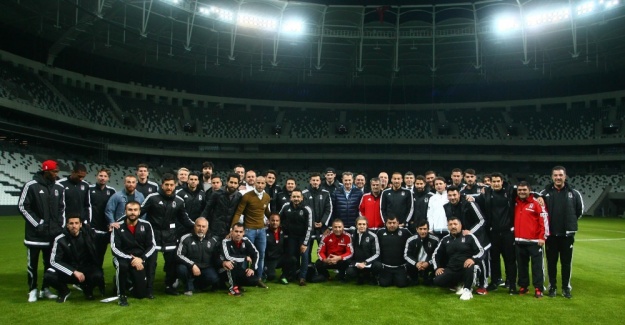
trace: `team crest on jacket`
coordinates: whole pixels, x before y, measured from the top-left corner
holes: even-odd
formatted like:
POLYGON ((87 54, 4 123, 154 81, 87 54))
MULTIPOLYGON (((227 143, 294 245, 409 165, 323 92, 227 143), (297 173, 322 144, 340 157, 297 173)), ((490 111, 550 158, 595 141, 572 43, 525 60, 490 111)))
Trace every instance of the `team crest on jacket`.
POLYGON ((197 244, 194 242, 191 243, 192 246, 197 244))
POLYGON ((534 207, 533 203, 531 203, 528 208, 533 210, 534 207))
POLYGON ((84 185, 81 185, 81 190, 83 190, 84 192, 85 188, 84 185))
POLYGON ((398 235, 401 236, 402 236, 402 232, 403 231, 399 230, 398 235))
MULTIPOLYGON (((323 197, 320 193, 319 198, 321 201, 323 197)), ((312 198, 312 197, 311 196, 311 198, 312 198)))
POLYGON ((188 194, 187 196, 185 193, 184 198, 188 198, 188 194))
POLYGON ((152 193, 150 192, 152 192, 152 188, 148 188, 148 192, 152 193))
POLYGON ((465 243, 465 237, 462 237, 461 242, 464 243, 465 243))
POLYGON ((425 198, 424 201, 426 203, 430 202, 429 201, 429 198, 425 198))
POLYGON ((244 250, 245 248, 245 242, 243 242, 241 246, 244 250))
POLYGON ((55 189, 55 193, 54 191, 55 195, 56 196, 58 197, 59 193, 58 194, 58 190, 55 189))
POLYGON ((207 243, 207 248, 211 249, 209 248, 211 248, 211 243, 209 240, 207 243))
POLYGON ((405 192, 401 192, 401 195, 404 196, 405 196, 405 192))
POLYGON ((568 194, 569 199, 572 199, 573 197, 572 193, 570 191, 568 194))
POLYGON ((176 203, 174 200, 172 203, 172 207, 175 208, 176 207, 176 203))
POLYGON ((106 194, 107 192, 107 196, 110 196, 110 190, 107 190, 106 194))
POLYGON ((140 227, 140 231, 143 232, 145 231, 145 227, 143 225, 140 227))
POLYGON ((366 237, 365 241, 368 243, 370 240, 370 238, 368 237, 366 237))
POLYGON ((300 216, 303 216, 303 210, 300 210, 299 213, 300 216))
POLYGON ((202 197, 200 194, 198 197, 199 201, 202 201, 202 197))
POLYGON ((431 242, 428 242, 428 247, 431 248, 432 246, 431 242))
MULTIPOLYGON (((94 190, 91 192, 94 194, 97 192, 94 190)), ((108 195, 108 192, 107 193, 108 195)))

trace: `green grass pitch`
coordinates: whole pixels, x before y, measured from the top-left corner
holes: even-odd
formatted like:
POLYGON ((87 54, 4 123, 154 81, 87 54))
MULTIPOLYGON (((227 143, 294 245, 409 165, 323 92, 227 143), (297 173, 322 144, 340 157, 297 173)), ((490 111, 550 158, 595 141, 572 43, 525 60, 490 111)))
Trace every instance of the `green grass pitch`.
MULTIPOLYGON (((419 286, 400 289, 330 282, 300 287, 294 284, 284 285, 269 283, 270 289, 249 288, 243 297, 230 297, 225 292, 199 293, 191 297, 183 296, 172 297, 163 294, 162 258, 160 259, 155 286, 156 300, 129 299, 130 307, 122 308, 115 303, 102 303, 98 301, 85 301, 81 293, 72 289, 72 295, 66 303, 60 304, 50 300, 41 300, 35 303, 27 303, 26 266, 26 250, 23 244, 24 220, 20 217, 0 217, 0 257, 0 324, 49 324, 72 323, 99 324, 124 323, 155 324, 194 324, 199 323, 220 324, 233 322, 239 324, 352 324, 359 323, 382 324, 505 324, 622 324, 625 318, 625 219, 584 218, 580 220, 580 232, 576 238, 573 265, 573 299, 569 300, 562 297, 537 299, 531 295, 510 297, 504 289, 461 302, 456 295, 448 290, 419 286)), ((105 261, 105 275, 109 295, 113 272, 112 263, 105 261)))

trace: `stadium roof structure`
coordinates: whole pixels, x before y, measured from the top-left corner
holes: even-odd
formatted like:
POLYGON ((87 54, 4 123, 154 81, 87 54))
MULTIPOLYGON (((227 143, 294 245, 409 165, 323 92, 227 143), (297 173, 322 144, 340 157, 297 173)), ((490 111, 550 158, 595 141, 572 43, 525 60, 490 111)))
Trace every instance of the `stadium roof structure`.
POLYGON ((259 82, 293 83, 298 82, 330 86, 359 83, 384 87, 399 82, 405 85, 430 85, 434 78, 438 84, 472 83, 486 80, 491 83, 574 76, 625 69, 625 1, 489 0, 476 1, 362 0, 313 0, 305 1, 252 0, 12 0, 0 2, 0 18, 3 24, 49 41, 45 60, 50 65, 57 65, 68 49, 141 66, 157 68, 197 76, 236 78, 259 82))

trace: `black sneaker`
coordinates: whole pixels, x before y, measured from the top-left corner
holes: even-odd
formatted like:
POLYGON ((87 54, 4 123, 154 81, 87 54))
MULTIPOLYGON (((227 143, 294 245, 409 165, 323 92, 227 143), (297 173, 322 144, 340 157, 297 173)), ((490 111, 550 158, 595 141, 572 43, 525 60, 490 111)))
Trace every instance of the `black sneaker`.
POLYGON ((516 288, 516 286, 512 286, 510 287, 509 288, 509 294, 511 295, 515 295, 519 294, 519 293, 516 288))
POLYGON ((67 292, 59 292, 58 296, 56 300, 57 303, 64 303, 71 294, 71 291, 68 290, 67 292))
POLYGON ((169 295, 175 296, 179 295, 179 293, 176 288, 171 287, 167 287, 165 290, 165 293, 169 295))
POLYGON ((557 293, 557 288, 555 287, 550 287, 549 289, 548 296, 552 298, 556 297, 557 293))
POLYGON ((569 299, 573 298, 572 297, 570 289, 566 288, 564 288, 563 291, 562 295, 566 298, 569 299))
POLYGON ((518 290, 519 295, 523 295, 528 293, 528 291, 527 287, 520 287, 519 292, 518 290))
POLYGON ((120 295, 119 298, 118 305, 124 307, 130 306, 127 300, 127 296, 123 295, 120 295))

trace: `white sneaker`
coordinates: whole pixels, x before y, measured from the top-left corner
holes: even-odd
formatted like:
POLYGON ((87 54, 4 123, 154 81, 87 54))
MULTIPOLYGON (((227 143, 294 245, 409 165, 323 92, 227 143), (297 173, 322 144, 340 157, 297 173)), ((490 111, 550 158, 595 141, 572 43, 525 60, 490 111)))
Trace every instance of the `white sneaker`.
POLYGON ((469 300, 473 298, 473 297, 472 293, 470 289, 465 288, 461 291, 463 291, 460 297, 460 300, 469 300))
POLYGON ((463 289, 464 289, 463 285, 458 285, 456 288, 456 295, 462 295, 463 293, 463 289))
POLYGON ((28 302, 36 302, 38 298, 38 291, 37 289, 33 289, 29 292, 28 297, 29 295, 28 302))
POLYGON ((174 283, 173 282, 172 286, 174 289, 178 288, 179 284, 179 280, 177 278, 174 283))
POLYGON ((48 299, 55 299, 59 297, 57 295, 52 293, 49 289, 50 288, 45 288, 39 292, 39 298, 44 298, 44 297, 48 299))

